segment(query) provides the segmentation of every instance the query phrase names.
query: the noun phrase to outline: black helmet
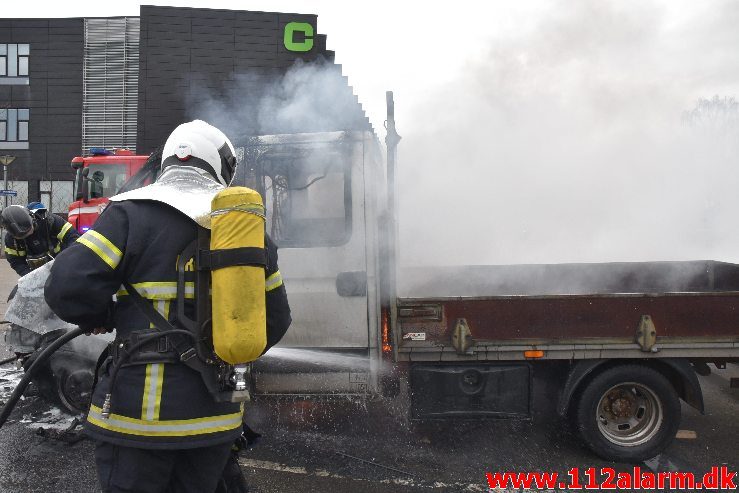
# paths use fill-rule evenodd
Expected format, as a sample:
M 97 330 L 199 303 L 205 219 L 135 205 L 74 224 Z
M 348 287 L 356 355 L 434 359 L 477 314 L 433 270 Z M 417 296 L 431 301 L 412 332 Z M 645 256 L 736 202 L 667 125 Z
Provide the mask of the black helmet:
M 0 215 L 1 219 L 2 227 L 7 230 L 15 239 L 23 239 L 30 235 L 33 231 L 33 219 L 30 212 L 26 207 L 19 205 L 10 205 L 4 209 Z

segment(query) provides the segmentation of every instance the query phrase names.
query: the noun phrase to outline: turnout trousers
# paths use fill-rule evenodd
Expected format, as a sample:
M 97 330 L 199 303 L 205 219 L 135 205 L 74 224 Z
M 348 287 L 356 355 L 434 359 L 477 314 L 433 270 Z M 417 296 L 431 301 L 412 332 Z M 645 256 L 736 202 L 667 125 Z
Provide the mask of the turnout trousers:
M 215 492 L 231 452 L 232 442 L 203 448 L 168 450 L 156 450 L 135 448 L 115 445 L 105 442 L 96 442 L 95 456 L 100 484 L 104 493 L 210 493 Z

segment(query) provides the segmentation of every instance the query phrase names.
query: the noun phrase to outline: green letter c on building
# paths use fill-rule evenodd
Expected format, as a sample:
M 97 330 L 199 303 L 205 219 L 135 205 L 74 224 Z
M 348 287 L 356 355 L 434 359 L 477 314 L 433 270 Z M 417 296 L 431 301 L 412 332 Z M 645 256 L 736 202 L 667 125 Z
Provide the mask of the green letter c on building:
M 290 22 L 285 26 L 284 35 L 284 45 L 287 50 L 295 52 L 305 52 L 310 51 L 313 47 L 313 42 L 314 30 L 312 25 L 308 23 L 298 22 Z M 293 35 L 297 32 L 304 34 L 304 40 L 301 42 L 296 42 Z

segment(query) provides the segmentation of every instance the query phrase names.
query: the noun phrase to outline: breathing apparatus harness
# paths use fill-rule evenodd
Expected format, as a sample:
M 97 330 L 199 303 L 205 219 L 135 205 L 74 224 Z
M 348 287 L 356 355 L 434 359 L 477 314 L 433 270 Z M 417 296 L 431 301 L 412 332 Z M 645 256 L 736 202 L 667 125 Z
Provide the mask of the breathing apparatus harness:
M 184 248 L 177 260 L 177 303 L 176 322 L 172 323 L 160 313 L 128 282 L 123 283 L 132 300 L 156 330 L 137 331 L 124 341 L 115 341 L 111 349 L 113 361 L 108 388 L 102 408 L 101 417 L 110 417 L 114 385 L 121 366 L 155 363 L 181 363 L 199 373 L 206 387 L 216 402 L 242 402 L 249 399 L 246 377 L 247 363 L 260 356 L 266 342 L 265 308 L 261 307 L 262 322 L 236 316 L 233 322 L 238 326 L 226 327 L 216 326 L 215 330 L 222 332 L 230 330 L 247 331 L 253 325 L 264 334 L 264 342 L 256 348 L 236 348 L 235 360 L 225 361 L 219 354 L 227 354 L 235 348 L 225 348 L 215 340 L 211 298 L 211 290 L 215 298 L 217 291 L 211 281 L 226 269 L 253 269 L 263 280 L 267 262 L 266 249 L 262 246 L 246 246 L 210 249 L 214 244 L 210 230 L 198 226 L 197 238 Z M 261 221 L 260 232 L 263 238 L 264 209 L 261 203 L 241 203 L 235 206 L 214 210 L 212 216 L 236 214 L 236 220 L 245 220 L 244 213 L 248 214 L 247 221 Z M 195 300 L 195 319 L 186 315 L 186 271 L 191 259 L 194 264 L 195 278 L 194 294 Z M 227 194 L 233 196 L 242 189 L 252 196 L 257 193 L 243 187 L 232 187 Z M 264 299 L 264 283 L 250 288 L 260 290 Z

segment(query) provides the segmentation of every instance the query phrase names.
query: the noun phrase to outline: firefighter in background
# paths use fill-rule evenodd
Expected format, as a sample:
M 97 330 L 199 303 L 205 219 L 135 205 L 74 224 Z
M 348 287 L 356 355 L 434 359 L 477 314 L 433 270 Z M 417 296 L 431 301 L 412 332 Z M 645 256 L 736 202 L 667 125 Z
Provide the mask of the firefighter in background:
M 5 251 L 7 259 L 11 266 L 20 276 L 24 275 L 54 258 L 58 253 L 72 244 L 80 235 L 72 225 L 57 215 L 49 213 L 45 207 L 39 202 L 31 202 L 28 207 L 18 205 L 10 205 L 2 211 L 2 227 L 7 230 L 5 238 Z
M 229 184 L 235 168 L 234 148 L 223 132 L 201 121 L 194 121 L 179 126 L 168 138 L 162 156 L 161 173 L 154 184 L 115 196 L 93 227 L 56 260 L 45 288 L 45 297 L 51 308 L 63 319 L 95 332 L 116 328 L 116 338 L 113 347 L 128 348 L 136 334 L 151 333 L 150 319 L 121 284 L 125 281 L 152 304 L 155 309 L 177 327 L 177 264 L 179 255 L 197 236 L 197 222 L 209 216 L 211 198 Z M 114 397 L 107 418 L 105 411 L 106 394 L 119 351 L 102 364 L 86 425 L 86 431 L 96 442 L 95 456 L 101 484 L 104 492 L 213 492 L 230 457 L 232 446 L 242 433 L 243 408 L 240 403 L 216 402 L 198 373 L 181 361 L 179 352 L 172 352 L 173 341 L 159 336 L 149 346 L 143 345 L 120 370 L 111 391 Z M 265 351 L 280 340 L 291 322 L 286 293 L 277 265 L 277 248 L 265 234 L 266 261 L 265 274 L 267 339 Z M 185 311 L 192 311 L 191 294 L 185 304 Z
M 11 205 L 5 208 L 0 215 L 2 226 L 7 232 L 5 236 L 5 252 L 7 260 L 19 276 L 23 276 L 52 259 L 60 252 L 75 242 L 80 235 L 73 226 L 55 214 L 48 213 L 44 205 L 39 202 L 32 202 L 26 207 L 19 205 Z M 41 341 L 39 334 L 12 323 L 5 334 L 5 341 L 19 357 L 23 358 L 35 351 Z M 11 293 L 9 299 L 15 295 L 15 288 Z

